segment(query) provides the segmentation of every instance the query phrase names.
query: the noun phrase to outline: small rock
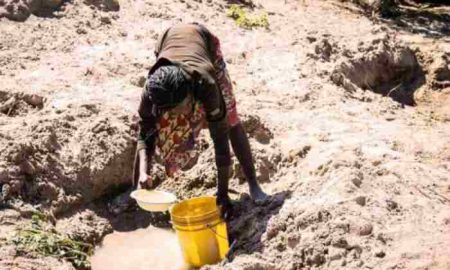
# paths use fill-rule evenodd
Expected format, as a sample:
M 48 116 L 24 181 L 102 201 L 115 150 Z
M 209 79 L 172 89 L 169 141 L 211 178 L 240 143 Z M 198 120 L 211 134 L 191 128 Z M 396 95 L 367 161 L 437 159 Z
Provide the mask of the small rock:
M 106 10 L 113 11 L 119 11 L 120 9 L 120 5 L 118 0 L 103 0 L 103 2 L 105 6 L 108 9 Z
M 361 179 L 360 179 L 356 177 L 351 180 L 354 185 L 359 188 L 360 187 L 362 183 Z
M 443 222 L 444 222 L 445 225 L 450 225 L 450 218 L 445 218 Z
M 347 250 L 338 248 L 330 247 L 328 251 L 328 255 L 330 260 L 332 261 L 335 260 L 339 260 L 346 255 L 345 254 L 346 251 Z
M 276 244 L 275 248 L 280 252 L 282 252 L 286 250 L 286 247 L 283 243 L 279 242 L 281 243 Z
M 373 166 L 379 166 L 381 164 L 381 160 L 374 160 L 372 163 Z
M 386 169 L 380 169 L 375 172 L 378 176 L 382 176 L 387 174 L 388 173 Z
M 289 248 L 293 249 L 298 245 L 300 241 L 299 237 L 298 237 L 294 235 L 295 236 L 289 236 L 287 239 L 287 244 Z
M 272 138 L 271 134 L 266 132 L 266 130 L 262 129 L 257 129 L 254 133 L 254 138 L 259 142 L 263 144 L 267 144 L 269 143 L 271 138 Z
M 269 168 L 265 165 L 263 164 L 259 164 L 257 171 L 257 176 L 258 182 L 262 183 L 266 183 L 270 182 L 270 172 Z
M 386 254 L 385 253 L 383 250 L 380 249 L 375 251 L 375 256 L 381 258 L 385 257 Z
M 361 256 L 361 249 L 359 248 L 352 248 L 349 252 L 347 258 L 353 259 L 354 260 L 359 259 Z
M 398 207 L 398 205 L 395 201 L 391 200 L 386 200 L 388 210 L 392 211 L 393 210 L 397 209 Z
M 75 117 L 72 115 L 66 115 L 65 117 L 64 115 L 64 119 L 70 122 L 75 121 Z
M 353 56 L 352 50 L 351 52 L 349 49 L 344 49 L 342 53 L 342 55 L 346 57 L 350 58 L 354 57 Z
M 316 40 L 317 42 L 317 38 L 312 36 L 307 36 L 306 39 L 311 43 L 315 42 Z
M 385 234 L 383 233 L 379 233 L 377 237 L 377 241 L 378 240 L 384 244 L 386 244 L 387 240 Z
M 333 239 L 331 244 L 332 244 L 333 247 L 340 248 L 346 248 L 348 247 L 348 243 L 347 240 L 341 237 L 342 238 Z
M 87 31 L 83 28 L 78 28 L 76 31 L 77 34 L 87 34 Z
M 262 123 L 260 118 L 257 116 L 252 115 L 248 115 L 243 121 L 242 123 L 247 132 L 247 133 L 250 137 L 254 138 L 259 142 L 265 144 L 269 143 L 270 141 L 273 137 L 273 133 Z
M 355 198 L 355 202 L 361 206 L 365 206 L 366 202 L 366 197 L 364 196 L 359 196 Z
M 365 223 L 367 224 L 364 224 L 359 227 L 358 234 L 362 236 L 370 235 L 371 234 L 373 230 L 373 226 L 369 223 Z
M 128 35 L 128 33 L 127 32 L 123 30 L 119 30 L 119 35 L 123 37 L 127 37 Z
M 299 157 L 300 158 L 305 158 L 309 151 L 310 151 L 311 147 L 310 145 L 307 145 L 302 148 L 298 149 L 293 149 L 289 151 L 287 161 L 291 162 L 295 160 L 295 159 Z
M 14 108 L 18 101 L 16 97 L 12 96 L 2 104 L 0 104 L 0 112 L 7 113 Z
M 333 49 L 332 46 L 327 39 L 323 39 L 320 43 L 315 46 L 315 52 L 316 54 L 321 56 L 323 60 L 329 61 Z
M 112 22 L 110 17 L 108 16 L 102 16 L 100 19 L 101 23 L 106 24 L 111 24 L 111 22 Z
M 42 108 L 43 108 L 44 102 L 45 102 L 45 98 L 41 96 L 34 94 L 30 94 L 32 95 L 24 95 L 23 99 L 24 99 L 25 102 L 35 107 Z

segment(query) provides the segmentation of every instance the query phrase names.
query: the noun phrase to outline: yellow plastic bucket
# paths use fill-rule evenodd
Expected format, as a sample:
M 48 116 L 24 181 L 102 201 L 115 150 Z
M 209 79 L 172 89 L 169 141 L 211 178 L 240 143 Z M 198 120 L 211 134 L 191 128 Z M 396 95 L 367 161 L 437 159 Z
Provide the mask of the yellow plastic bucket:
M 173 226 L 176 231 L 185 261 L 190 265 L 196 267 L 200 267 L 204 265 L 217 263 L 225 257 L 229 249 L 226 224 L 220 217 L 220 211 L 216 205 L 216 201 L 215 197 L 198 197 L 183 201 L 173 206 L 170 212 Z

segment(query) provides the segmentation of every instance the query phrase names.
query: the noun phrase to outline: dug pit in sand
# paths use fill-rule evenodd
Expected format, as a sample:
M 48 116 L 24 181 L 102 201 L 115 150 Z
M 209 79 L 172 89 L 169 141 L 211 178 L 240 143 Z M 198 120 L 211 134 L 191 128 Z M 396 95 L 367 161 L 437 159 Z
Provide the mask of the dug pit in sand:
M 424 75 L 414 53 L 410 48 L 396 44 L 391 36 L 387 36 L 382 39 L 374 40 L 372 44 L 359 46 L 356 56 L 337 65 L 331 77 L 336 84 L 341 85 L 348 91 L 354 91 L 356 86 L 365 90 L 369 90 L 390 97 L 400 103 L 408 105 L 415 105 L 414 96 L 414 91 L 425 82 Z

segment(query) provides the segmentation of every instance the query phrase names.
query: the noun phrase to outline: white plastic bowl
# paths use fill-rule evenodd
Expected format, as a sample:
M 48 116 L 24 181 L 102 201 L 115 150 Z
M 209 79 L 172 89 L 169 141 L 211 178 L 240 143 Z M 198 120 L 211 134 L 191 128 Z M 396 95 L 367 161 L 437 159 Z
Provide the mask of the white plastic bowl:
M 152 190 L 141 189 L 133 191 L 129 196 L 136 200 L 139 207 L 146 211 L 153 212 L 164 212 L 169 210 L 170 206 L 172 206 L 178 200 L 174 194 L 162 191 Z

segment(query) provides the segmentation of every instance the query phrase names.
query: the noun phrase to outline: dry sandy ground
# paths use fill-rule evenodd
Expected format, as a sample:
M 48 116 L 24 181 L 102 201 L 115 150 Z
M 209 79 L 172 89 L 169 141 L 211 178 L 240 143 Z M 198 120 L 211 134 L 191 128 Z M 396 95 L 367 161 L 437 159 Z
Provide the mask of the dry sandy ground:
M 119 11 L 108 11 L 106 1 L 73 1 L 63 5 L 59 11 L 39 17 L 33 15 L 21 23 L 0 18 L 0 186 L 0 237 L 8 239 L 14 234 L 14 229 L 28 223 L 30 215 L 38 208 L 54 218 L 55 227 L 58 231 L 88 242 L 98 243 L 106 233 L 126 222 L 134 223 L 133 212 L 120 222 L 107 215 L 101 205 L 91 202 L 121 185 L 130 183 L 136 128 L 136 108 L 147 70 L 154 60 L 153 47 L 159 32 L 176 23 L 197 21 L 206 24 L 222 40 L 222 47 L 235 88 L 240 113 L 250 135 L 260 181 L 271 198 L 262 205 L 254 205 L 244 193 L 238 197 L 236 216 L 229 224 L 232 237 L 237 241 L 231 260 L 205 269 L 450 269 L 450 70 L 450 40 L 447 35 L 448 21 L 428 25 L 426 16 L 417 24 L 407 20 L 394 24 L 367 18 L 353 6 L 333 1 L 255 1 L 255 12 L 265 11 L 269 13 L 270 29 L 240 30 L 226 14 L 227 1 L 164 1 L 122 0 Z M 155 172 L 163 182 L 161 188 L 174 192 L 181 198 L 214 193 L 215 180 L 213 150 L 207 133 L 199 139 L 202 152 L 196 166 L 173 179 L 166 179 L 155 166 Z M 0 269 L 73 269 L 69 262 L 34 255 L 18 256 L 8 241 L 0 241 Z M 237 164 L 231 186 L 238 192 L 247 192 Z

